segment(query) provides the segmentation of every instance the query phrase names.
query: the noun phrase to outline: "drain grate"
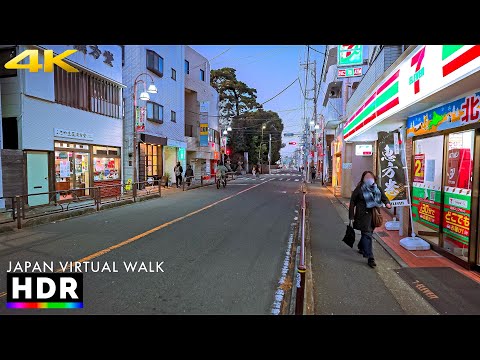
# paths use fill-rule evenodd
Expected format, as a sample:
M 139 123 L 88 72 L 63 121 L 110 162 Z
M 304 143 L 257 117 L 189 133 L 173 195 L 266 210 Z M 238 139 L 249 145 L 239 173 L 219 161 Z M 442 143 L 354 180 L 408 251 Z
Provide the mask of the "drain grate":
M 379 232 L 374 232 L 381 237 L 389 237 L 388 233 L 387 233 L 384 231 L 377 231 Z

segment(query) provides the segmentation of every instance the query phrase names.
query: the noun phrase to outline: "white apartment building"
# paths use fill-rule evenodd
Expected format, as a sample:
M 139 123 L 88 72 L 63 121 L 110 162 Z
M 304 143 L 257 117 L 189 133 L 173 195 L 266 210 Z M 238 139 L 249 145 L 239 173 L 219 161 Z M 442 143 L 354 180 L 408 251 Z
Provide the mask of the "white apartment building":
M 122 88 L 122 55 L 120 46 L 110 45 L 20 45 L 14 46 L 0 45 L 1 126 L 1 150 L 2 174 L 0 182 L 4 197 L 25 194 L 35 194 L 58 190 L 79 189 L 76 193 L 79 197 L 91 195 L 89 188 L 109 184 L 119 184 L 122 180 L 121 152 L 123 139 L 121 96 Z M 27 69 L 9 70 L 4 68 L 5 62 L 28 49 L 39 50 L 39 63 L 43 64 L 43 49 L 51 49 L 57 55 L 69 49 L 77 49 L 65 61 L 80 71 L 68 72 L 57 66 L 50 72 L 31 72 Z M 28 206 L 47 204 L 55 200 L 62 200 L 62 194 L 28 196 Z
M 210 65 L 207 59 L 189 46 L 185 46 L 185 136 L 187 143 L 187 163 L 191 165 L 196 176 L 210 176 L 214 174 L 216 170 L 216 163 L 220 158 L 220 139 L 218 109 L 219 96 L 217 92 L 210 84 Z
M 184 110 L 184 80 L 185 66 L 183 45 L 125 45 L 123 49 L 123 80 L 126 87 L 124 91 L 125 114 L 124 121 L 124 159 L 125 179 L 133 179 L 134 84 L 136 79 L 141 81 L 137 83 L 137 106 L 146 108 L 145 130 L 137 133 L 137 153 L 138 181 L 145 181 L 151 178 L 157 178 L 169 173 L 171 181 L 175 179 L 173 171 L 177 161 L 181 162 L 184 169 L 186 165 L 185 117 Z M 149 94 L 151 100 L 145 101 L 139 99 L 140 93 L 145 91 L 151 83 L 152 78 L 158 92 Z

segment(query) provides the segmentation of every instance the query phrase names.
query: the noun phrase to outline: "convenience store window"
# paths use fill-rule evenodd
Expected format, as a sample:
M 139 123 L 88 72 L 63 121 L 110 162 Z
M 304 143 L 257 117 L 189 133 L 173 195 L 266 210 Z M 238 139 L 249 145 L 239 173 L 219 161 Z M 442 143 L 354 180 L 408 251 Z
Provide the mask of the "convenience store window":
M 94 181 L 101 181 L 116 180 L 120 179 L 121 171 L 120 160 L 120 148 L 116 147 L 98 146 L 93 146 L 93 175 Z
M 473 165 L 474 130 L 459 132 L 447 135 L 448 147 L 444 178 L 443 220 L 442 220 L 443 234 L 443 247 L 448 251 L 459 257 L 463 260 L 468 261 L 468 250 L 470 234 L 470 218 L 472 195 Z
M 442 196 L 443 152 L 444 136 L 440 135 L 414 141 L 413 178 L 412 197 L 412 210 L 414 230 L 417 235 L 434 244 L 439 246 L 440 236 L 442 202 Z

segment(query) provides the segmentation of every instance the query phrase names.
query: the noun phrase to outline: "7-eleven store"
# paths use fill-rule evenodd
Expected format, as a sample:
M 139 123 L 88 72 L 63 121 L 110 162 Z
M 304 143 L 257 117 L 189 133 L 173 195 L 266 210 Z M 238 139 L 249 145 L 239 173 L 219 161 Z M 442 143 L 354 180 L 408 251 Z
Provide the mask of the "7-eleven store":
M 344 139 L 346 143 L 365 142 L 377 142 L 378 132 L 399 130 L 404 140 L 401 146 L 405 146 L 412 201 L 413 229 L 417 235 L 430 243 L 432 248 L 468 268 L 480 269 L 479 193 L 480 187 L 480 45 L 419 45 L 410 47 L 372 86 L 366 94 L 362 103 L 348 118 L 344 127 Z M 410 236 L 408 207 L 397 208 L 402 223 L 400 235 Z M 384 175 L 378 165 L 378 152 L 376 148 L 371 169 L 375 169 L 378 178 Z

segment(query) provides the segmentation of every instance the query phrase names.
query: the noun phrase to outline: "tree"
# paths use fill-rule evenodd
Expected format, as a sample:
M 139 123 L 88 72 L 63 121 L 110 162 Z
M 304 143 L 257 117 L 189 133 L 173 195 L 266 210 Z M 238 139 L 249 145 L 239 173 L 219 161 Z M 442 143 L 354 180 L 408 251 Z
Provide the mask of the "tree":
M 247 111 L 251 111 L 257 109 L 261 109 L 261 105 L 257 101 L 257 93 L 256 89 L 248 87 L 244 82 L 239 81 L 236 77 L 236 70 L 228 67 L 215 70 L 211 70 L 211 86 L 216 89 L 219 95 L 219 112 L 221 117 L 220 121 L 222 125 L 227 125 L 232 117 L 238 117 Z
M 282 148 L 281 135 L 284 127 L 281 119 L 277 113 L 273 111 L 265 111 L 261 109 L 260 110 L 245 113 L 238 118 L 232 119 L 232 131 L 229 137 L 229 145 L 232 147 L 233 153 L 238 153 L 243 155 L 244 152 L 248 152 L 249 163 L 257 163 L 259 160 L 259 151 L 261 163 L 268 163 L 269 134 L 272 134 L 271 165 L 280 159 L 280 149 Z M 262 137 L 262 126 L 265 125 L 263 132 L 263 140 Z

